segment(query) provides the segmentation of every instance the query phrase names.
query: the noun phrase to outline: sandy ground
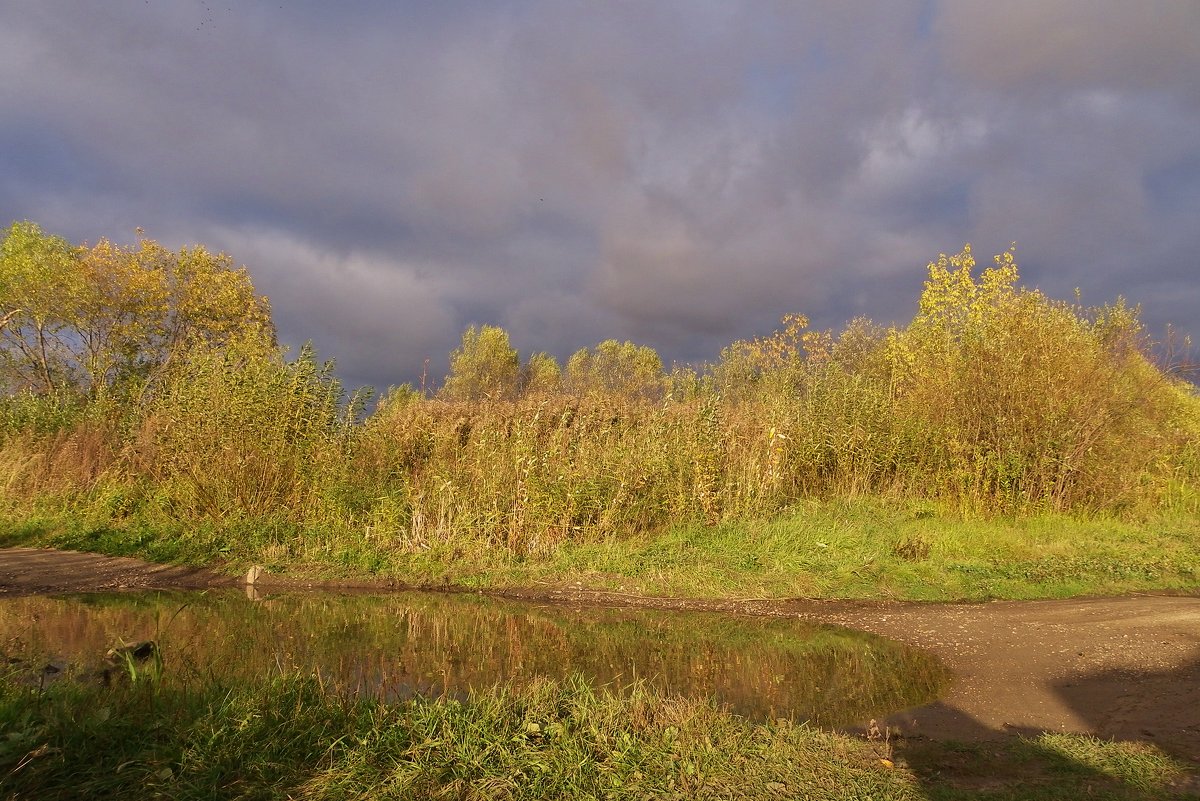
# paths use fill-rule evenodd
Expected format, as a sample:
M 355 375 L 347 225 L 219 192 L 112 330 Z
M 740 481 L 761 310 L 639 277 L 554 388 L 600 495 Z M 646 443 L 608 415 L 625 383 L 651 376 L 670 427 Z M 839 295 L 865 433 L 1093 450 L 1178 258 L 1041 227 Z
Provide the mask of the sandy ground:
M 686 608 L 789 617 L 861 629 L 933 651 L 952 669 L 957 679 L 940 702 L 895 715 L 884 723 L 896 736 L 978 741 L 1039 732 L 1088 732 L 1107 738 L 1150 742 L 1200 765 L 1200 597 L 1153 595 L 1055 601 L 932 604 L 790 600 L 742 600 L 708 601 L 635 597 L 560 587 L 511 590 L 502 595 L 545 601 L 667 608 Z M 0 595 L 168 587 L 201 587 L 235 583 L 230 578 L 197 569 L 157 565 L 90 554 L 34 549 L 0 549 Z

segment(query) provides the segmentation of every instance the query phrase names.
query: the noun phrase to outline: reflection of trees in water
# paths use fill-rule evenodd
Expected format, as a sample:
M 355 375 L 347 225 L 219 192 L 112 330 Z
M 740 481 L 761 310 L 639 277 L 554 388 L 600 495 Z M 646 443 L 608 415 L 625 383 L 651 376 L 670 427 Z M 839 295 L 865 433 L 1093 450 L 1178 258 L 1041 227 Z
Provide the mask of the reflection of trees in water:
M 946 678 L 945 670 L 930 655 L 869 634 L 776 619 L 745 619 L 706 613 L 608 609 L 572 610 L 461 596 L 406 594 L 382 596 L 293 595 L 253 603 L 234 593 L 187 594 L 159 593 L 69 598 L 19 598 L 0 602 L 0 642 L 19 635 L 31 649 L 81 662 L 96 658 L 117 640 L 156 639 L 162 642 L 169 671 L 236 677 L 285 670 L 318 670 L 327 682 L 344 690 L 398 696 L 420 693 L 460 693 L 468 689 L 580 673 L 596 684 L 621 688 L 639 679 L 662 691 L 697 697 L 713 696 L 746 715 L 795 717 L 827 725 L 848 723 L 933 700 Z

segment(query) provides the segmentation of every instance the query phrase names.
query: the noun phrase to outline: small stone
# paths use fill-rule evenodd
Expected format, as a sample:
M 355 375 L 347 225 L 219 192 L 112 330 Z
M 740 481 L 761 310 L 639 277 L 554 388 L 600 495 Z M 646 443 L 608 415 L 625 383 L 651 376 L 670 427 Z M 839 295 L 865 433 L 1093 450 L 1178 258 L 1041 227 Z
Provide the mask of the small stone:
M 128 659 L 137 662 L 142 662 L 153 656 L 157 649 L 155 642 L 149 640 L 136 643 L 132 645 L 116 647 L 109 650 L 106 654 L 106 659 L 111 663 L 120 663 Z

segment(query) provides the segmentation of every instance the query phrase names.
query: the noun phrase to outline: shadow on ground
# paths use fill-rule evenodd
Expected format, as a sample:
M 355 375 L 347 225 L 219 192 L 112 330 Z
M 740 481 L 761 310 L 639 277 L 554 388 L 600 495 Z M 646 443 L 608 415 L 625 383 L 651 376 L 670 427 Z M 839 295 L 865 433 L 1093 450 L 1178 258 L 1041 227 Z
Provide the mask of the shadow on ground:
M 929 735 L 903 736 L 888 743 L 896 759 L 910 766 L 931 799 L 977 798 L 996 799 L 1200 799 L 1200 663 L 1199 659 L 1174 671 L 1103 671 L 1056 684 L 1053 689 L 1087 724 L 1094 737 L 1067 736 L 1060 732 L 1015 727 L 991 728 L 956 708 L 938 701 L 909 713 L 909 720 Z M 1183 770 L 1167 769 L 1164 757 L 1171 757 Z

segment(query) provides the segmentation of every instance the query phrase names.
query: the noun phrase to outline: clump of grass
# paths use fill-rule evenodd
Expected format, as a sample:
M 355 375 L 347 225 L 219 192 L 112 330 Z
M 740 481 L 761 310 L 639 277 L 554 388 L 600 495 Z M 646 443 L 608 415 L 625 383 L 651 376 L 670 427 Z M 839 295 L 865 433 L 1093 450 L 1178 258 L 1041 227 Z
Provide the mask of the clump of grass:
M 1122 782 L 1132 789 L 1147 792 L 1160 791 L 1181 774 L 1179 763 L 1148 743 L 1119 743 L 1086 736 L 1047 733 L 1029 743 L 1029 747 L 1063 759 L 1084 771 L 1090 771 Z
M 908 534 L 892 548 L 893 555 L 900 559 L 908 561 L 920 561 L 929 558 L 931 551 L 931 545 L 928 539 L 920 535 Z
M 897 759 L 906 762 L 918 780 L 928 788 L 930 797 L 941 799 L 1042 799 L 1102 798 L 1117 801 L 1195 798 L 1196 776 L 1194 768 L 1168 755 L 1155 746 L 1145 742 L 1124 742 L 1105 740 L 1087 734 L 1045 733 L 998 742 L 953 743 L 919 742 L 901 743 L 897 748 Z

